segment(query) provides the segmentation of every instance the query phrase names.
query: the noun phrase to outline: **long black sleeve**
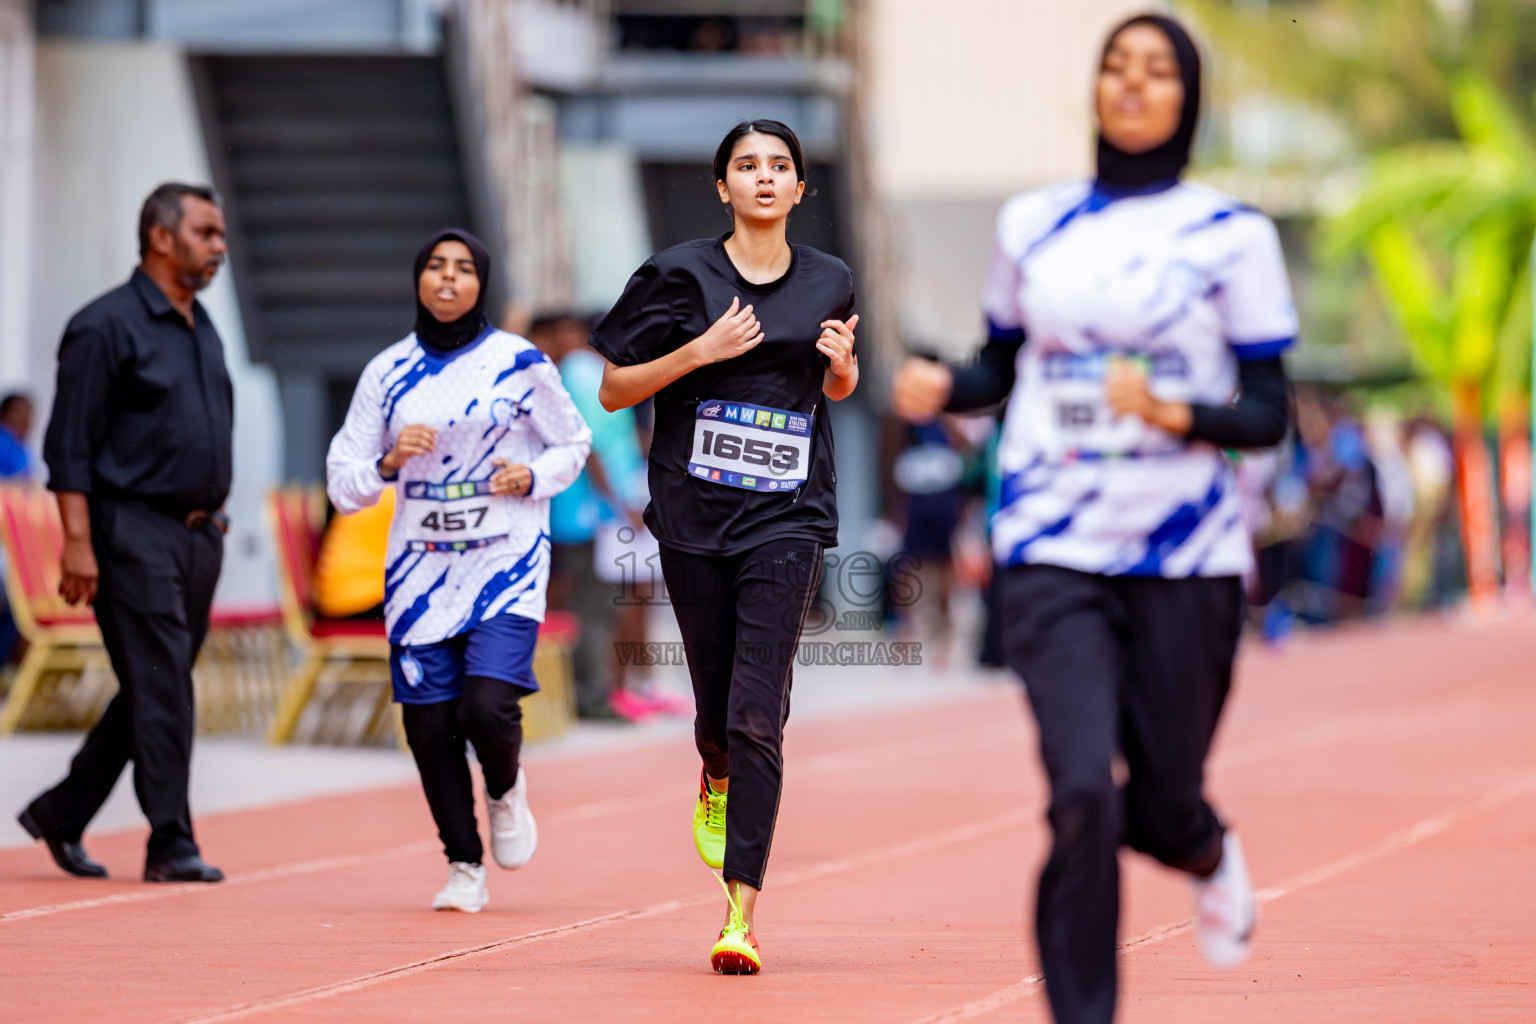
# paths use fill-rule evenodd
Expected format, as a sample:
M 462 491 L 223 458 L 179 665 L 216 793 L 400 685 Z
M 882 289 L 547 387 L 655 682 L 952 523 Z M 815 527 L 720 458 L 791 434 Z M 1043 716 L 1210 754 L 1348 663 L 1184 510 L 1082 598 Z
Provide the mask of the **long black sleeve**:
M 92 493 L 96 463 L 111 423 L 117 362 L 110 335 L 98 325 L 75 318 L 65 331 L 58 353 L 57 383 L 53 407 L 44 435 L 43 456 L 49 471 L 49 488 L 59 492 Z
M 983 346 L 974 362 L 963 367 L 952 367 L 953 384 L 950 396 L 945 408 L 946 412 L 966 412 L 995 405 L 1007 398 L 1015 382 L 1015 367 L 1017 355 L 1024 338 L 995 338 Z
M 1239 395 L 1233 404 L 1220 407 L 1197 404 L 1191 405 L 1192 419 L 1187 437 L 1229 448 L 1262 448 L 1276 445 L 1284 438 L 1289 420 L 1288 380 L 1281 357 L 1239 362 Z

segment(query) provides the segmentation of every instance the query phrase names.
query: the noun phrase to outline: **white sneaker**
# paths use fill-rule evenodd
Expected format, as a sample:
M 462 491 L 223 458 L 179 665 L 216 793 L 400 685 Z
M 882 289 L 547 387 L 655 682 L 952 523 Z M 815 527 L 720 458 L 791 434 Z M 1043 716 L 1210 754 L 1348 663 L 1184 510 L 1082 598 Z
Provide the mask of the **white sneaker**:
M 1212 965 L 1223 968 L 1235 967 L 1246 959 L 1258 912 L 1240 842 L 1236 834 L 1229 830 L 1224 835 L 1222 860 L 1215 874 L 1208 879 L 1193 879 L 1192 885 L 1195 902 L 1196 933 L 1203 954 Z
M 526 777 L 523 768 L 519 767 L 515 785 L 499 799 L 491 799 L 487 793 L 487 807 L 493 856 L 497 864 L 504 869 L 516 869 L 526 865 L 534 854 L 537 844 L 537 827 L 527 801 Z
M 434 897 L 432 905 L 434 910 L 454 910 L 470 913 L 477 913 L 489 902 L 486 881 L 486 868 L 482 865 L 459 862 L 450 862 L 449 867 L 447 885 Z

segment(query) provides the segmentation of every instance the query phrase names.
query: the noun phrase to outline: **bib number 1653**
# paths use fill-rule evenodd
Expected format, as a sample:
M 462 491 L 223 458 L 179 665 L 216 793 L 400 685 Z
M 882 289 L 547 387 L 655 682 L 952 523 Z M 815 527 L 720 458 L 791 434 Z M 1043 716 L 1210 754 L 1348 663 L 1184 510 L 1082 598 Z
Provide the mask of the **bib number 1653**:
M 771 444 L 767 441 L 753 438 L 745 438 L 719 431 L 706 429 L 701 431 L 701 448 L 699 454 L 703 456 L 711 455 L 722 460 L 738 461 L 747 465 L 765 467 L 780 473 L 791 473 L 800 467 L 800 452 L 795 446 L 787 444 Z

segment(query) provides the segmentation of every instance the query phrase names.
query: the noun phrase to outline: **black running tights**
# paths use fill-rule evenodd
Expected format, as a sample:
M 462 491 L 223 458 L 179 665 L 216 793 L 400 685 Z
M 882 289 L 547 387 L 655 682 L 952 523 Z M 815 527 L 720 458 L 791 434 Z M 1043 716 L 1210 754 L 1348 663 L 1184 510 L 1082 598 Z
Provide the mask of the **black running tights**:
M 487 792 L 493 798 L 499 798 L 516 783 L 522 737 L 522 714 L 519 701 L 528 691 L 504 680 L 472 675 L 465 678 L 461 696 L 441 703 L 401 706 L 405 733 L 419 771 L 427 799 L 449 862 L 481 863 L 484 850 L 475 817 L 473 786 L 465 749 L 466 738 L 473 745 L 483 771 Z
M 731 556 L 701 556 L 662 546 L 659 559 L 684 645 L 696 701 L 695 743 L 710 777 L 730 779 L 723 876 L 761 889 L 774 830 L 782 783 L 782 736 L 789 712 L 792 669 L 803 624 L 817 595 L 822 569 L 822 545 L 810 540 L 785 538 Z
M 1220 863 L 1223 825 L 1203 796 L 1204 764 L 1228 692 L 1241 623 L 1241 586 L 1237 577 L 1174 579 L 1098 576 L 1041 564 L 1002 569 L 1000 579 L 1007 663 L 1023 678 L 1038 726 L 1040 751 L 1050 784 L 1049 818 L 1054 844 L 1040 878 L 1036 925 L 1048 998 L 1057 1024 L 1111 1024 L 1116 1000 L 1116 948 L 1119 905 L 1118 849 L 1122 844 L 1195 876 L 1209 875 Z M 1113 764 L 1122 757 L 1125 782 L 1117 784 Z

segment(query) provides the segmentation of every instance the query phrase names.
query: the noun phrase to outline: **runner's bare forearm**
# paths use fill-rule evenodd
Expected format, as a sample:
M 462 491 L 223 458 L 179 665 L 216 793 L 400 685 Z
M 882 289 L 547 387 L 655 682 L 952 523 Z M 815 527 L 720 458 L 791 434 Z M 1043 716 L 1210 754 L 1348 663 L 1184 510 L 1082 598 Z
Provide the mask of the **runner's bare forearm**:
M 655 360 L 630 366 L 620 367 L 610 362 L 606 363 L 599 391 L 599 401 L 605 410 L 613 412 L 636 405 L 688 373 L 704 365 L 693 344 L 689 343 Z
M 830 399 L 834 401 L 840 401 L 853 393 L 857 386 L 859 379 L 859 369 L 855 360 L 849 373 L 843 376 L 836 375 L 829 367 L 824 373 L 823 393 Z

